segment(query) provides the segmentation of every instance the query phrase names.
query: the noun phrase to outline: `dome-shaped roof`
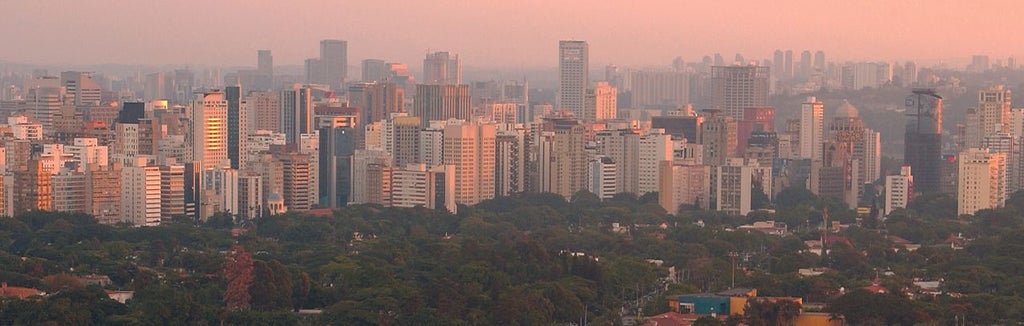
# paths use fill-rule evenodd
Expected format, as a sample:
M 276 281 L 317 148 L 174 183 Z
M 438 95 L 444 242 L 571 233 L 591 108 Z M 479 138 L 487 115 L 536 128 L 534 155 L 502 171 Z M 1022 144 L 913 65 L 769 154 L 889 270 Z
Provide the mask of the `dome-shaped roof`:
M 283 197 L 281 194 L 277 193 L 270 193 L 272 194 L 268 195 L 267 200 L 269 202 L 283 202 Z
M 835 116 L 840 117 L 851 118 L 858 117 L 858 112 L 857 108 L 852 105 L 848 100 L 843 100 L 842 104 L 837 108 Z

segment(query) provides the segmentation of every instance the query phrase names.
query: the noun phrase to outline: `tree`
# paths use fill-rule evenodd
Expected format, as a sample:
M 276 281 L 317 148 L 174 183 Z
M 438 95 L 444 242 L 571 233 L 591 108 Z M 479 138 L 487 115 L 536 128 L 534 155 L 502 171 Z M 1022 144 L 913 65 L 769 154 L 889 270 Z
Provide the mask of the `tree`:
M 794 301 L 783 299 L 774 300 L 766 299 L 750 298 L 747 302 L 744 312 L 744 316 L 749 324 L 755 326 L 784 326 L 791 325 L 795 318 L 800 312 L 800 305 Z
M 252 298 L 251 302 L 254 309 L 266 311 L 285 309 L 292 309 L 292 301 L 293 292 L 290 274 L 284 265 L 276 260 L 268 262 L 258 260 L 253 263 L 253 280 L 249 289 Z
M 228 284 L 224 296 L 224 300 L 229 310 L 244 310 L 248 308 L 251 300 L 250 289 L 253 279 L 253 262 L 251 257 L 241 245 L 235 245 L 227 258 L 223 272 Z

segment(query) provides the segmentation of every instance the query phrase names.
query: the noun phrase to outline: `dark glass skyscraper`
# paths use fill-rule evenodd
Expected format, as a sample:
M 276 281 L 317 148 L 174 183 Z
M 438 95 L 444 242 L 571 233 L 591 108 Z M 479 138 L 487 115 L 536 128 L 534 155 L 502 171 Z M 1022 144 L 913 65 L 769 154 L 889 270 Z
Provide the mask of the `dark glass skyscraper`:
M 240 162 L 240 118 L 241 86 L 229 86 L 225 88 L 225 98 L 227 102 L 228 128 L 227 143 L 228 143 L 227 154 L 231 162 L 231 169 L 238 169 Z
M 941 175 L 941 149 L 942 97 L 937 94 L 934 89 L 914 89 L 913 94 L 907 97 L 905 103 L 908 118 L 906 126 L 905 140 L 904 163 L 910 166 L 914 182 L 915 192 L 936 192 L 940 191 Z

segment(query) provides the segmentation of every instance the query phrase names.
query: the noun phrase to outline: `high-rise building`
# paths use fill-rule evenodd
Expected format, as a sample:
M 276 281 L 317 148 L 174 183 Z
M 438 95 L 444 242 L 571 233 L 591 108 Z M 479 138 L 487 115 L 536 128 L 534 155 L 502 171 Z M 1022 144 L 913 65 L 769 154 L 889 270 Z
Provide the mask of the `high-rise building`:
M 780 49 L 776 49 L 773 53 L 772 66 L 771 64 L 772 71 L 775 71 L 776 73 L 775 79 L 777 80 L 782 78 L 785 72 L 784 65 L 784 53 Z
M 983 209 L 993 209 L 1002 207 L 1007 196 L 1006 189 L 1006 166 L 1005 153 L 993 153 L 983 148 L 972 148 L 960 153 L 959 157 L 958 188 L 957 194 L 958 200 L 958 215 L 969 215 Z
M 273 57 L 270 50 L 257 50 L 257 68 L 253 79 L 252 88 L 260 90 L 269 90 L 275 88 L 274 80 Z
M 617 183 L 616 163 L 611 159 L 605 156 L 594 156 L 588 164 L 588 179 L 587 190 L 594 194 L 599 198 L 603 200 L 607 200 L 613 198 L 616 193 Z
M 737 136 L 737 156 L 743 156 L 746 150 L 750 136 L 756 131 L 770 132 L 774 131 L 774 125 L 775 109 L 772 107 L 748 107 L 743 110 L 743 115 L 742 119 L 738 121 L 737 126 L 738 135 Z
M 420 146 L 420 138 L 421 122 L 419 117 L 401 116 L 397 116 L 386 122 L 388 131 L 386 134 L 390 136 L 389 144 L 386 148 L 392 156 L 394 166 L 405 166 L 409 164 L 418 163 Z
M 908 165 L 903 165 L 900 170 L 900 174 L 887 176 L 885 180 L 885 202 L 884 211 L 885 215 L 891 214 L 895 209 L 906 208 L 911 199 L 913 198 L 915 190 L 915 180 L 912 174 L 912 167 Z
M 264 198 L 263 178 L 256 173 L 251 172 L 238 177 L 238 206 L 240 211 L 237 213 L 241 219 L 253 219 L 263 216 Z
M 528 146 L 525 129 L 517 128 L 510 130 L 498 130 L 495 137 L 495 196 L 508 196 L 526 191 L 525 190 L 525 172 Z
M 191 161 L 199 162 L 201 169 L 207 169 L 216 168 L 231 164 L 228 155 L 228 104 L 223 91 L 210 91 L 202 94 L 197 94 L 190 107 L 191 117 L 190 121 L 192 125 L 187 143 L 191 144 Z
M 311 208 L 319 205 L 320 196 L 319 191 L 319 176 L 320 178 L 319 167 L 320 147 L 318 130 L 314 130 L 310 133 L 304 133 L 300 135 L 300 140 L 298 144 L 298 152 L 309 156 L 309 200 Z
M 90 73 L 74 71 L 61 72 L 61 86 L 65 87 L 66 93 L 74 98 L 73 102 L 75 107 L 91 105 L 98 105 L 101 99 L 101 94 L 102 90 L 99 85 L 93 79 Z
M 537 164 L 537 191 L 556 193 L 569 200 L 576 192 L 586 189 L 587 163 L 585 148 L 585 127 L 573 119 L 555 118 L 545 119 L 538 127 L 540 131 L 535 133 L 537 150 L 536 160 Z
M 661 161 L 659 165 L 659 203 L 668 213 L 677 214 L 681 205 L 688 205 L 708 210 L 710 201 L 710 166 L 689 162 Z
M 414 102 L 414 116 L 420 117 L 423 126 L 428 126 L 431 120 L 445 120 L 452 119 L 469 120 L 472 113 L 468 85 L 433 85 L 421 84 L 416 86 L 416 96 Z
M 122 200 L 121 195 L 122 172 L 119 166 L 112 166 L 111 169 L 94 169 L 86 170 L 87 184 L 85 192 L 87 197 L 85 212 L 95 217 L 100 224 L 114 225 L 121 222 L 121 204 Z
M 392 113 L 396 113 L 405 112 L 405 90 L 394 83 L 386 82 L 363 82 L 359 83 L 354 83 L 349 86 L 349 92 L 350 106 L 360 109 L 360 122 L 362 127 L 368 124 L 388 119 Z
M 86 197 L 87 179 L 84 173 L 71 169 L 64 168 L 59 171 L 51 177 L 52 191 L 52 210 L 58 212 L 85 212 L 86 204 Z
M 759 184 L 766 196 L 771 196 L 771 167 L 760 167 L 756 161 L 745 162 L 743 158 L 732 158 L 726 164 L 715 167 L 712 178 L 715 183 L 713 189 L 715 196 L 716 210 L 731 214 L 745 215 L 752 210 L 752 198 L 755 184 Z
M 384 81 L 388 74 L 387 64 L 384 60 L 374 59 L 364 59 L 362 62 L 361 81 L 366 82 L 380 82 Z
M 690 74 L 684 71 L 633 70 L 627 70 L 622 76 L 621 85 L 615 85 L 620 93 L 628 93 L 631 97 L 630 107 L 645 109 L 656 109 L 668 107 L 674 108 L 684 106 L 690 103 Z
M 589 47 L 586 41 L 573 41 L 561 40 L 559 44 L 559 86 L 555 110 L 563 110 L 572 112 L 578 120 L 584 117 L 586 93 L 589 82 Z
M 801 104 L 799 136 L 799 143 L 800 147 L 799 154 L 801 158 L 816 160 L 820 160 L 822 156 L 822 149 L 821 145 L 824 141 L 823 104 L 814 97 L 809 97 Z
M 826 61 L 825 54 L 823 51 L 819 50 L 815 52 L 813 68 L 819 72 L 824 72 L 826 68 Z
M 311 95 L 312 91 L 310 87 L 296 84 L 293 88 L 280 91 L 279 99 L 280 125 L 279 130 L 286 135 L 287 143 L 294 144 L 298 142 L 300 134 L 313 132 L 313 112 L 314 112 Z M 290 205 L 288 209 L 294 209 Z
M 290 150 L 283 150 L 273 154 L 281 164 L 282 178 L 282 186 L 284 203 L 288 210 L 301 211 L 306 211 L 310 209 L 313 204 L 311 200 L 312 187 L 319 186 L 311 182 L 311 166 L 310 155 Z
M 122 168 L 121 173 L 121 204 L 122 220 L 134 226 L 155 226 L 160 224 L 161 220 L 161 172 L 159 166 L 148 165 L 148 157 L 139 157 L 136 164 Z
M 595 135 L 596 148 L 595 152 L 604 158 L 603 160 L 591 159 L 601 164 L 612 164 L 616 175 L 613 179 L 616 183 L 611 193 L 630 193 L 639 195 L 639 161 L 641 157 L 640 148 L 640 136 L 636 130 L 628 129 L 598 131 Z
M 735 156 L 737 144 L 737 125 L 733 117 L 719 110 L 705 110 L 701 113 L 705 115 L 703 123 L 701 124 L 700 139 L 700 144 L 703 145 L 703 160 L 705 164 L 715 166 L 724 165 L 728 162 L 730 158 Z
M 844 100 L 837 110 L 829 126 L 829 134 L 830 142 L 834 144 L 842 144 L 838 148 L 845 151 L 841 157 L 847 161 L 840 164 L 846 169 L 846 179 L 843 183 L 846 187 L 844 200 L 851 203 L 850 207 L 856 207 L 859 194 L 866 180 L 867 163 L 866 158 L 867 154 L 866 147 L 867 143 L 865 139 L 866 134 L 863 120 L 859 116 L 858 110 L 848 101 Z
M 585 101 L 585 108 L 583 113 L 582 120 L 587 121 L 599 121 L 616 119 L 617 93 L 616 88 L 605 82 L 599 82 L 592 88 L 587 90 Z
M 259 130 L 263 130 L 275 132 L 281 132 L 280 115 L 280 105 L 277 92 L 261 92 L 250 92 L 246 98 L 246 102 L 250 113 L 247 116 L 250 133 Z
M 475 205 L 481 201 L 494 198 L 495 194 L 494 174 L 495 170 L 495 143 L 496 129 L 494 125 L 469 122 L 450 123 L 444 128 L 443 151 L 444 164 L 454 166 L 455 176 L 455 203 L 466 205 Z
M 427 84 L 454 85 L 458 85 L 462 84 L 462 61 L 457 54 L 445 51 L 428 53 L 424 61 L 424 73 L 422 83 Z
M 785 58 L 783 63 L 782 78 L 779 79 L 792 79 L 794 76 L 794 72 L 793 51 L 788 49 L 785 53 Z
M 227 145 L 228 159 L 231 160 L 231 168 L 236 169 L 245 165 L 241 158 L 241 153 L 245 153 L 244 144 L 248 130 L 247 106 L 242 100 L 240 86 L 229 86 L 225 88 L 225 98 L 227 102 Z
M 805 50 L 801 54 L 800 68 L 799 73 L 799 77 L 803 78 L 807 78 L 810 76 L 813 69 L 812 56 L 810 51 Z
M 355 149 L 355 130 L 349 126 L 337 125 L 325 125 L 321 123 L 319 131 L 320 141 L 319 174 L 319 182 L 320 204 L 327 207 L 336 208 L 344 206 L 348 203 L 351 195 L 352 159 Z
M 978 107 L 973 110 L 968 110 L 966 137 L 966 147 L 971 148 L 981 147 L 982 140 L 987 136 L 1010 132 L 1010 110 L 1012 97 L 1010 90 L 1000 85 L 989 89 L 979 91 L 979 98 Z
M 940 188 L 942 155 L 942 98 L 933 89 L 915 89 L 912 94 L 906 98 L 906 111 L 908 115 L 905 134 L 904 164 L 908 165 L 918 192 L 923 193 L 938 192 Z
M 185 165 L 171 164 L 173 165 L 163 165 L 159 166 L 160 174 L 160 214 L 162 221 L 169 221 L 174 218 L 185 216 L 185 191 L 184 187 Z
M 348 71 L 347 42 L 343 40 L 322 40 L 320 43 L 320 53 L 319 64 L 323 74 L 324 79 L 320 83 L 325 84 L 335 91 L 343 91 Z
M 714 66 L 711 71 L 712 91 L 712 97 L 711 106 L 716 109 L 722 110 L 739 122 L 743 117 L 743 109 L 751 107 L 762 107 L 767 106 L 770 73 L 769 67 L 753 66 Z
M 444 209 L 451 213 L 457 213 L 457 206 L 455 198 L 455 167 L 448 165 L 441 165 L 430 168 L 423 164 L 411 164 L 401 168 L 392 170 L 390 176 L 391 180 L 390 205 L 396 207 L 413 207 L 420 206 L 431 209 Z
M 648 193 L 659 191 L 660 171 L 659 162 L 673 160 L 675 146 L 683 141 L 673 142 L 671 135 L 665 134 L 663 130 L 657 129 L 652 129 L 651 131 L 639 138 L 638 189 L 637 195 L 641 196 Z

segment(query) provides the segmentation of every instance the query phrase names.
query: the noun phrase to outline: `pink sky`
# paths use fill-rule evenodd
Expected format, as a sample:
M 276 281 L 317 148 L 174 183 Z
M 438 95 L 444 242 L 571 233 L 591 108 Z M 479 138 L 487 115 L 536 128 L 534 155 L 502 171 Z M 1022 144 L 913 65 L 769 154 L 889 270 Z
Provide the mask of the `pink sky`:
M 349 41 L 349 65 L 365 58 L 379 58 L 420 66 L 427 49 L 459 51 L 467 67 L 555 67 L 558 39 L 578 39 L 590 42 L 592 65 L 668 65 L 676 55 L 690 61 L 718 51 L 730 62 L 737 51 L 749 59 L 768 59 L 775 48 L 795 50 L 797 58 L 802 50 L 824 50 L 829 60 L 917 60 L 925 63 L 952 59 L 963 60 L 974 54 L 989 54 L 993 61 L 1024 52 L 1024 18 L 1024 2 L 943 0 L 921 1 L 803 1 L 712 1 L 662 0 L 644 1 L 514 0 L 410 1 L 217 0 L 131 1 L 117 0 L 0 0 L 0 61 L 39 64 L 222 64 L 255 66 L 256 49 L 272 49 L 276 65 L 299 65 L 305 58 L 317 56 L 319 39 L 343 39 Z

